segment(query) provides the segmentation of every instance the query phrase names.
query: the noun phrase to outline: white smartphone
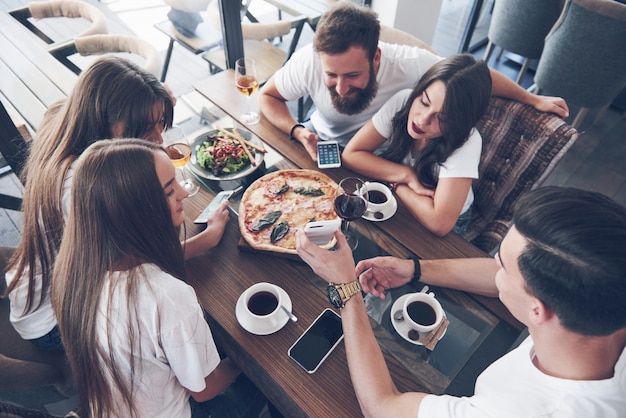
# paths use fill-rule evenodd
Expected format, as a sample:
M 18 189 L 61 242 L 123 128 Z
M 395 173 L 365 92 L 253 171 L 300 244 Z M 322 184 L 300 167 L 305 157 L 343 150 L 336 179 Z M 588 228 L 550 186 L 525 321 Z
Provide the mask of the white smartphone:
M 341 219 L 337 218 L 339 219 L 324 221 L 318 221 L 310 222 L 306 224 L 304 230 L 307 236 L 314 244 L 319 245 L 325 245 L 329 243 L 332 238 L 334 233 L 341 225 Z
M 209 204 L 198 216 L 194 221 L 195 224 L 207 223 L 212 211 L 223 201 L 229 199 L 236 193 L 240 191 L 243 188 L 240 186 L 234 190 L 230 190 L 224 191 L 219 192 Z
M 337 141 L 331 140 L 317 142 L 318 166 L 320 169 L 326 168 L 336 168 L 341 166 L 341 162 L 339 145 Z
M 340 316 L 331 309 L 326 308 L 304 332 L 292 346 L 288 349 L 288 355 L 309 374 L 314 373 L 343 338 L 343 330 Z

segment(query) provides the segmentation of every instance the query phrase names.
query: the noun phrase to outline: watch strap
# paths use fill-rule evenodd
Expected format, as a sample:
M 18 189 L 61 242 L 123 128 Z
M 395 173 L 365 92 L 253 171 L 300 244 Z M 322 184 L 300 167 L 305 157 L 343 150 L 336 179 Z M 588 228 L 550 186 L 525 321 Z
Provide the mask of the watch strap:
M 297 128 L 305 128 L 305 126 L 303 124 L 297 123 L 291 128 L 289 135 L 290 135 L 290 140 L 292 141 L 296 141 L 296 138 L 294 137 L 294 133 Z
M 417 287 L 421 277 L 421 272 L 420 259 L 416 257 L 412 257 L 410 258 L 414 263 L 414 273 L 413 277 L 410 282 L 410 284 L 416 287 Z
M 361 292 L 362 288 L 360 283 L 358 279 L 354 281 L 346 284 L 335 285 L 341 293 L 341 299 L 344 304 L 353 296 L 358 293 Z

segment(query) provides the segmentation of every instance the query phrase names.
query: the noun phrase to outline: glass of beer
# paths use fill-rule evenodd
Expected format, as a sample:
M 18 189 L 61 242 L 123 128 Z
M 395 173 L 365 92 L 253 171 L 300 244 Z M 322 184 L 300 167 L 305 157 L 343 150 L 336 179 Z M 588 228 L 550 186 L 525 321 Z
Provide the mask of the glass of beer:
M 251 96 L 259 89 L 259 83 L 256 68 L 255 60 L 248 58 L 241 58 L 236 61 L 235 70 L 235 84 L 239 92 L 246 96 L 248 99 L 248 111 L 241 115 L 241 120 L 245 125 L 250 125 L 258 123 L 260 119 L 259 114 L 251 110 Z
M 191 147 L 185 134 L 182 128 L 178 127 L 171 127 L 163 133 L 163 146 L 167 154 L 175 167 L 180 169 L 183 180 L 180 181 L 181 186 L 189 193 L 189 197 L 195 195 L 199 190 L 199 186 L 186 176 L 185 171 L 185 167 L 191 159 Z

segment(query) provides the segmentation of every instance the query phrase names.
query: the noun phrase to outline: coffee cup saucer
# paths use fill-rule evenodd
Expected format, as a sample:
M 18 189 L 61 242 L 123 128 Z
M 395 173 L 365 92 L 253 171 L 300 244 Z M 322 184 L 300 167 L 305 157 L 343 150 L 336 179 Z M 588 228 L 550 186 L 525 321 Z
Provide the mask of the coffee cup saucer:
M 396 300 L 392 306 L 390 311 L 391 321 L 394 328 L 399 335 L 404 339 L 410 343 L 416 345 L 425 345 L 418 340 L 416 341 L 409 338 L 408 334 L 411 329 L 407 322 L 408 321 L 395 319 L 395 313 L 403 310 L 404 303 L 407 297 L 408 297 L 412 294 L 405 294 Z M 443 332 L 439 338 L 440 341 L 446 333 L 447 329 L 443 331 Z M 420 339 L 428 334 L 420 335 Z M 446 317 L 444 312 L 444 318 Z
M 237 300 L 235 312 L 238 323 L 247 331 L 256 335 L 268 335 L 277 332 L 285 326 L 289 320 L 288 316 L 279 306 L 280 312 L 277 314 L 280 315 L 279 319 L 274 323 L 267 321 L 260 320 L 251 316 L 246 309 L 243 292 Z M 292 312 L 292 302 L 288 294 L 283 289 L 276 285 L 283 301 L 283 305 L 288 311 Z
M 384 221 L 392 217 L 396 212 L 398 207 L 396 198 L 392 195 L 388 200 L 388 202 L 382 211 L 382 217 L 376 218 L 374 211 L 367 210 L 361 218 L 371 221 L 378 222 Z

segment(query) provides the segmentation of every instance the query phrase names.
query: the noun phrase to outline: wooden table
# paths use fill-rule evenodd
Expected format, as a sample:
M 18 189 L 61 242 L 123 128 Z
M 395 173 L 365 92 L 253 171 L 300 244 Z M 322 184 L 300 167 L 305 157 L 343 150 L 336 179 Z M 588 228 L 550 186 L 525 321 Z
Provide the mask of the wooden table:
M 188 262 L 188 281 L 195 288 L 217 342 L 223 352 L 232 358 L 285 416 L 359 416 L 360 411 L 349 377 L 343 343 L 331 355 L 315 374 L 309 376 L 287 356 L 288 348 L 321 311 L 328 306 L 324 283 L 300 259 L 282 257 L 273 253 L 253 252 L 238 247 L 240 235 L 236 217 L 239 197 L 230 200 L 233 213 L 222 242 L 206 256 Z M 433 351 L 407 343 L 391 329 L 389 319 L 371 323 L 397 386 L 402 391 L 413 390 L 437 393 L 470 394 L 477 374 L 496 358 L 506 352 L 519 333 L 519 325 L 496 299 L 478 297 L 447 289 L 434 289 L 451 323 L 445 336 Z M 412 254 L 427 258 L 482 256 L 480 251 L 454 234 L 441 239 L 429 233 L 408 214 L 407 208 L 400 207 L 398 213 L 388 221 L 371 223 L 361 220 L 353 222 L 362 240 L 354 257 L 363 258 L 381 254 L 404 256 Z M 262 280 L 280 285 L 289 295 L 299 322 L 290 322 L 277 333 L 266 336 L 252 335 L 241 328 L 235 317 L 235 306 L 238 298 L 247 287 Z M 267 171 L 284 168 L 317 168 L 300 145 L 296 144 L 262 117 L 260 124 L 247 127 L 270 147 L 272 157 L 266 157 L 267 167 L 259 168 L 253 177 L 242 181 L 245 186 Z M 232 83 L 233 75 L 231 69 L 197 83 L 196 88 L 236 122 L 238 116 L 247 106 L 244 96 L 237 93 Z M 189 236 L 197 231 L 197 226 L 191 222 L 219 190 L 236 187 L 237 181 L 219 182 L 200 179 L 207 188 L 188 200 L 186 231 Z M 323 171 L 335 180 L 354 173 L 344 167 Z

